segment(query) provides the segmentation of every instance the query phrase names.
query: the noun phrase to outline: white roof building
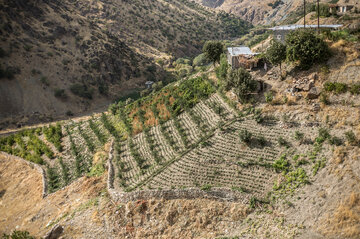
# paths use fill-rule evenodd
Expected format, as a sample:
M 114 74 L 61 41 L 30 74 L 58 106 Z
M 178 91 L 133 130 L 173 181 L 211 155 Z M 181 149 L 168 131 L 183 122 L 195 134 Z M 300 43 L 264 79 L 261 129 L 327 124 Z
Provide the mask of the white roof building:
M 271 30 L 272 30 L 274 35 L 274 39 L 276 39 L 282 42 L 285 42 L 285 39 L 287 35 L 288 34 L 292 31 L 299 29 L 304 29 L 304 25 L 285 25 L 281 26 L 276 26 L 268 29 Z M 320 25 L 319 27 L 322 29 L 330 29 L 335 30 L 343 26 L 344 25 Z M 305 25 L 305 28 L 308 29 L 317 29 L 318 27 L 318 25 Z
M 237 47 L 231 47 L 227 48 L 227 58 L 228 62 L 232 67 L 233 69 L 237 68 L 242 67 L 246 69 L 252 69 L 252 68 L 257 66 L 257 61 L 252 61 L 253 57 L 259 54 L 260 53 L 256 53 L 252 52 L 250 48 L 246 46 L 241 46 Z
M 230 53 L 230 56 L 249 55 L 254 56 L 252 55 L 257 55 L 260 53 L 253 53 L 249 47 L 244 46 L 240 46 L 238 47 L 231 47 L 227 48 L 228 52 L 229 55 Z
M 270 30 L 277 31 L 282 30 L 286 30 L 286 31 L 299 29 L 304 28 L 304 25 L 285 25 L 281 26 L 276 26 L 268 29 Z M 337 24 L 335 25 L 320 25 L 319 27 L 321 28 L 336 29 L 341 27 L 344 25 Z M 313 29 L 314 28 L 318 28 L 318 26 L 319 25 L 305 25 L 305 28 Z

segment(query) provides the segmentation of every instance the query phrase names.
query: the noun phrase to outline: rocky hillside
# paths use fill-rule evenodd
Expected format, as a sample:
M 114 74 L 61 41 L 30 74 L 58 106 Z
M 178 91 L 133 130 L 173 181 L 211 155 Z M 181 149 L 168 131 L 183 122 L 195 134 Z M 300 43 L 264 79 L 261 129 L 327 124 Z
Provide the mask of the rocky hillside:
M 0 0 L 1 19 L 0 30 L 1 39 L 0 44 L 0 127 L 14 126 L 59 118 L 103 109 L 116 98 L 123 97 L 143 88 L 146 80 L 165 81 L 165 75 L 160 65 L 155 63 L 155 58 L 163 58 L 165 63 L 169 58 L 195 54 L 199 52 L 205 40 L 235 37 L 247 32 L 249 24 L 228 14 L 217 14 L 187 0 L 167 1 L 147 1 L 143 0 L 133 1 L 76 1 L 72 0 L 58 1 L 48 1 Z
M 303 0 L 195 0 L 204 6 L 224 11 L 241 17 L 241 18 L 254 24 L 263 24 L 268 25 L 274 22 L 279 23 L 289 18 L 295 17 L 300 17 L 303 12 Z M 338 4 L 353 5 L 360 7 L 358 0 L 342 0 L 336 1 L 324 0 L 319 1 L 325 3 L 333 3 L 337 2 Z M 315 3 L 315 1 L 311 2 L 307 0 L 307 5 L 309 6 Z
M 217 79 L 214 71 L 207 72 L 208 77 L 203 80 L 196 78 L 171 84 L 155 94 L 126 105 L 120 103 L 111 107 L 111 111 L 75 122 L 68 121 L 0 138 L 0 174 L 0 233 L 10 233 L 15 229 L 29 231 L 33 236 L 42 237 L 57 224 L 63 228 L 62 236 L 68 238 L 180 238 L 225 238 L 306 238 L 333 239 L 342 238 L 357 239 L 360 232 L 360 158 L 360 115 L 359 42 L 340 40 L 329 44 L 333 55 L 325 65 L 317 65 L 306 71 L 300 71 L 288 64 L 282 67 L 287 73 L 285 80 L 280 80 L 279 68 L 275 67 L 266 72 L 260 70 L 251 72 L 254 78 L 264 81 L 267 92 L 256 96 L 256 108 L 233 101 L 234 95 L 219 89 L 215 90 Z

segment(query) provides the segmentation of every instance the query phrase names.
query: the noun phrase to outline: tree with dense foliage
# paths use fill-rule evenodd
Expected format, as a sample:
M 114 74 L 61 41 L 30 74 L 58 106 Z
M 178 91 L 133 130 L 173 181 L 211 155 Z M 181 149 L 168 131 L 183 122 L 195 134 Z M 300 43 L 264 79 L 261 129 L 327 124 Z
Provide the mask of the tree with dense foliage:
M 220 57 L 223 52 L 224 52 L 224 48 L 223 44 L 219 41 L 208 41 L 204 44 L 203 51 L 204 55 L 205 53 L 205 57 L 215 65 L 216 62 L 220 62 Z
M 228 68 L 229 70 L 229 65 L 227 61 L 227 57 L 226 54 L 222 54 L 220 58 L 220 66 L 216 68 L 216 73 L 217 77 L 221 80 L 225 80 L 227 76 Z
M 323 62 L 329 59 L 330 55 L 330 51 L 328 46 L 326 42 L 319 36 L 315 32 L 307 30 L 298 30 L 292 32 L 287 36 L 286 40 L 287 48 L 286 55 L 288 60 L 294 62 L 298 62 L 300 68 L 304 69 L 308 69 L 314 64 Z
M 204 53 L 201 54 L 194 58 L 192 66 L 193 65 L 194 67 L 199 66 L 204 66 L 208 64 L 209 62 Z
M 248 100 L 249 98 L 250 93 L 254 92 L 257 88 L 257 84 L 255 80 L 253 80 L 251 74 L 243 68 L 238 68 L 240 69 L 233 70 L 229 69 L 225 83 L 225 89 L 228 90 L 232 88 L 234 88 L 234 93 L 236 94 L 240 101 L 244 102 Z
M 286 60 L 286 46 L 280 42 L 275 40 L 274 39 L 271 43 L 270 47 L 267 49 L 266 54 L 266 58 L 271 64 L 276 65 L 274 66 L 280 65 L 280 75 L 281 73 L 281 66 L 282 62 Z

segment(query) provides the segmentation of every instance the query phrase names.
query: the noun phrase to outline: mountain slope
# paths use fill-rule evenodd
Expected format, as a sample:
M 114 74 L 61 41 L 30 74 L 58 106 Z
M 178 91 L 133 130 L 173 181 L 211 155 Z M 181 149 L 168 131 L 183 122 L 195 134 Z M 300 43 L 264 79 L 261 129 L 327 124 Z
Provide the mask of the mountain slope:
M 211 8 L 215 8 L 235 15 L 241 17 L 241 18 L 254 24 L 264 24 L 266 25 L 274 23 L 280 23 L 296 12 L 298 12 L 301 17 L 304 0 L 194 0 L 198 3 Z M 336 2 L 339 4 L 352 5 L 359 6 L 359 2 L 356 0 L 340 0 Z M 326 0 L 321 0 L 320 3 L 329 3 L 334 1 Z M 315 1 L 306 1 L 308 6 L 317 2 Z
M 154 58 L 167 58 L 198 54 L 204 42 L 209 39 L 218 39 L 234 37 L 247 32 L 249 24 L 228 14 L 218 14 L 186 0 L 168 1 L 150 1 L 140 0 L 136 1 L 102 0 L 77 1 L 73 0 L 57 1 L 0 0 L 1 21 L 0 32 L 1 37 L 0 46 L 0 126 L 18 125 L 65 117 L 65 112 L 69 115 L 90 112 L 105 108 L 113 100 L 144 88 L 144 82 L 148 80 L 160 81 L 165 79 L 165 74 L 159 65 L 154 63 Z

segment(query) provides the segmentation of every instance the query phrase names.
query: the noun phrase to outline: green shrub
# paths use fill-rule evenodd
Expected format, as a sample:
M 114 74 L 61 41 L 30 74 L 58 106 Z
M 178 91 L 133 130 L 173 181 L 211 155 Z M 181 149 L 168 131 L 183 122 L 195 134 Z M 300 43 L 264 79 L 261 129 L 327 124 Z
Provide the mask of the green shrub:
M 70 177 L 69 168 L 66 166 L 61 157 L 59 159 L 60 168 L 61 167 L 62 176 L 65 186 L 66 184 L 67 186 L 70 181 Z
M 333 136 L 329 138 L 329 142 L 332 146 L 333 145 L 339 146 L 343 144 L 343 142 L 341 138 L 334 136 Z
M 54 90 L 54 95 L 55 97 L 64 99 L 68 97 L 67 96 L 65 92 L 65 89 L 61 89 L 57 88 Z
M 328 129 L 324 128 L 320 128 L 318 131 L 318 136 L 315 141 L 320 144 L 321 144 L 327 140 L 329 140 L 331 136 Z
M 73 116 L 74 115 L 72 111 L 68 110 L 67 112 L 66 110 L 66 115 L 69 116 Z
M 70 88 L 71 92 L 74 94 L 83 98 L 92 99 L 92 95 L 93 93 L 92 89 L 89 89 L 88 86 L 87 86 L 83 84 L 73 84 Z
M 80 135 L 84 140 L 89 150 L 93 153 L 95 152 L 95 146 L 93 141 L 82 129 L 81 125 L 79 123 L 78 128 Z
M 278 142 L 280 146 L 288 147 L 288 143 L 284 138 L 280 136 L 278 139 Z
M 335 83 L 331 82 L 325 82 L 324 86 L 324 90 L 330 92 L 335 91 L 336 88 Z
M 50 84 L 48 80 L 47 77 L 43 76 L 40 78 L 40 82 L 44 85 L 47 86 L 51 85 Z
M 347 85 L 343 83 L 335 83 L 335 92 L 338 94 L 342 93 L 346 93 L 347 91 Z
M 347 140 L 349 143 L 349 144 L 353 145 L 357 145 L 358 143 L 357 137 L 356 136 L 354 132 L 352 131 L 347 131 L 345 134 L 345 136 Z
M 303 140 L 304 136 L 304 133 L 297 131 L 295 131 L 295 135 L 294 138 L 298 141 L 299 141 Z
M 179 65 L 180 64 L 191 65 L 191 61 L 189 59 L 185 58 L 179 58 L 176 60 L 176 64 Z
M 350 90 L 351 94 L 355 95 L 356 94 L 360 94 L 360 83 L 356 83 L 358 84 L 354 84 L 351 86 L 349 92 Z
M 51 193 L 55 191 L 60 188 L 60 179 L 55 169 L 48 166 L 47 167 L 47 171 L 48 187 L 49 193 Z
M 330 14 L 330 9 L 328 4 L 321 4 L 323 3 L 319 4 L 319 16 L 322 17 L 328 17 L 332 14 Z M 317 5 L 316 5 L 314 10 L 316 11 L 316 15 L 317 17 L 318 13 Z
M 23 47 L 25 51 L 29 51 L 27 52 L 32 51 L 30 50 L 34 47 L 32 46 L 27 44 L 26 43 Z
M 254 92 L 257 88 L 257 83 L 254 79 L 253 81 L 251 74 L 243 68 L 238 68 L 240 69 L 233 70 L 229 69 L 225 83 L 225 89 L 228 90 L 234 87 L 234 91 L 240 101 L 245 102 L 250 98 L 250 94 Z
M 315 176 L 319 170 L 319 169 L 324 168 L 326 163 L 326 159 L 324 158 L 320 160 L 315 163 L 312 168 L 313 170 L 313 175 Z
M 266 54 L 266 58 L 269 62 L 275 66 L 278 65 L 280 65 L 280 72 L 281 70 L 281 63 L 286 60 L 286 46 L 280 42 L 275 40 L 272 40 L 270 47 L 267 49 Z
M 103 95 L 107 96 L 109 91 L 109 88 L 107 84 L 103 81 L 99 81 L 98 84 L 98 92 L 102 95 Z
M 11 234 L 7 235 L 9 234 L 3 234 L 1 238 L 4 239 L 36 239 L 35 237 L 31 236 L 29 232 L 27 231 L 20 231 L 14 230 Z
M 267 141 L 266 141 L 265 137 L 261 135 L 261 136 L 258 137 L 257 140 L 259 144 L 263 147 L 265 146 Z
M 285 3 L 281 0 L 277 0 L 273 3 L 268 3 L 268 6 L 272 7 L 272 9 L 274 9 L 278 7 L 278 6 L 283 4 Z
M 253 134 L 248 131 L 249 130 L 243 129 L 245 130 L 241 130 L 239 133 L 239 137 L 241 142 L 250 143 L 251 141 L 252 135 Z
M 330 51 L 328 46 L 326 42 L 315 33 L 316 32 L 305 30 L 298 30 L 292 32 L 288 35 L 286 39 L 287 49 L 286 53 L 288 61 L 295 62 L 299 62 L 299 67 L 303 69 L 308 69 L 314 64 L 323 62 L 329 59 L 330 55 Z
M 326 31 L 325 33 L 326 37 L 333 41 L 345 40 L 348 41 L 354 42 L 358 41 L 358 37 L 354 35 L 350 34 L 349 30 L 345 29 L 344 30 L 332 31 Z
M 272 104 L 273 99 L 274 95 L 273 97 L 273 92 L 272 91 L 268 91 L 270 92 L 266 92 L 264 95 L 265 97 L 265 101 L 270 104 L 271 102 Z
M 289 162 L 286 158 L 286 155 L 283 155 L 279 158 L 281 159 L 276 160 L 273 164 L 274 165 L 272 165 L 274 169 L 278 172 L 288 172 L 290 167 L 290 163 Z
M 89 121 L 89 126 L 96 136 L 102 145 L 106 144 L 107 138 L 101 131 L 96 123 L 95 124 L 91 118 Z
M 217 41 L 208 41 L 204 44 L 203 48 L 203 52 L 205 56 L 208 61 L 213 62 L 213 64 L 220 62 L 220 57 L 221 55 L 224 51 L 224 46 L 221 42 Z
M 222 54 L 220 58 L 220 66 L 219 66 L 215 69 L 217 77 L 221 80 L 223 81 L 226 80 L 227 76 L 228 70 L 230 66 L 228 63 L 226 54 Z
M 43 133 L 44 133 L 46 138 L 49 142 L 53 143 L 56 149 L 60 152 L 62 152 L 63 148 L 61 144 L 61 141 L 63 136 L 62 132 L 62 128 L 60 124 L 58 123 L 57 122 L 56 126 L 52 126 L 46 127 L 43 128 Z
M 11 80 L 12 79 L 16 76 L 15 75 L 20 73 L 20 69 L 16 67 L 13 67 L 9 66 L 4 69 L 0 66 L 0 79 L 2 78 L 6 78 Z
M 320 102 L 324 103 L 325 105 L 329 105 L 330 103 L 328 96 L 326 93 L 321 93 L 319 98 Z
M 211 190 L 212 186 L 208 184 L 203 185 L 201 186 L 201 190 L 206 191 L 207 191 Z

